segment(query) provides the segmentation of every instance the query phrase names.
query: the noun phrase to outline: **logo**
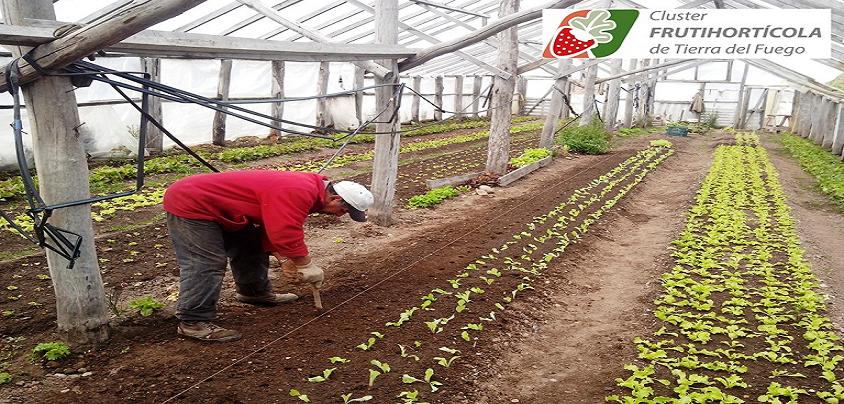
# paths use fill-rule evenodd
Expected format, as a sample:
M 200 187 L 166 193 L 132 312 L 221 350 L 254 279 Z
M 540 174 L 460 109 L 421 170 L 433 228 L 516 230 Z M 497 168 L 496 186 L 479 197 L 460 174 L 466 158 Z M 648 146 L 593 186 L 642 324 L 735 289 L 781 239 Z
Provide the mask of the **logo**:
M 609 56 L 617 51 L 631 29 L 639 14 L 638 10 L 628 9 L 615 9 L 609 10 L 597 9 L 595 10 L 578 10 L 567 15 L 560 23 L 555 33 L 547 44 L 543 53 L 543 58 L 600 58 Z

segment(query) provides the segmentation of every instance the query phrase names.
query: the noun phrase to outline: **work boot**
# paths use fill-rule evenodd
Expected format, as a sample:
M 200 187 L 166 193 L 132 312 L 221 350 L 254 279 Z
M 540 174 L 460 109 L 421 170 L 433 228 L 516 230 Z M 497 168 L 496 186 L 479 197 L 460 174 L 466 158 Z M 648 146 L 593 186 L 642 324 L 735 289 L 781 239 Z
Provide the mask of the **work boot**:
M 269 292 L 265 294 L 256 296 L 250 296 L 237 293 L 235 298 L 240 302 L 254 305 L 273 306 L 294 301 L 299 298 L 296 294 L 288 293 L 277 294 Z
M 241 334 L 234 330 L 226 329 L 205 321 L 181 321 L 177 328 L 177 334 L 187 337 L 205 341 L 224 342 L 234 341 L 241 338 Z

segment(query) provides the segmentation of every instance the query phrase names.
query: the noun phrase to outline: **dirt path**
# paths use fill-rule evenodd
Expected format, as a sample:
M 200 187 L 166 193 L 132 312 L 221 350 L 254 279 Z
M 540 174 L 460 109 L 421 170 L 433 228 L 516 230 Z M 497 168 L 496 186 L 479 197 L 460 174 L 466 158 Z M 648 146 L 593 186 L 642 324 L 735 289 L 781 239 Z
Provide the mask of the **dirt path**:
M 794 217 L 797 222 L 797 228 L 806 256 L 824 288 L 824 292 L 829 296 L 829 315 L 840 334 L 844 334 L 844 270 L 844 249 L 841 244 L 844 239 L 844 214 L 828 197 L 821 193 L 814 178 L 803 170 L 776 139 L 776 135 L 762 135 L 761 139 L 763 144 L 769 152 L 770 158 L 780 174 L 780 181 L 785 192 Z
M 511 402 L 534 403 L 601 403 L 613 385 L 614 378 L 621 375 L 623 365 L 635 357 L 632 338 L 652 330 L 655 322 L 648 308 L 659 286 L 658 277 L 668 266 L 669 243 L 685 224 L 682 213 L 687 209 L 710 164 L 715 140 L 711 138 L 674 140 L 679 152 L 634 191 L 620 210 L 606 216 L 596 235 L 601 241 L 574 249 L 570 258 L 551 270 L 550 282 L 524 309 L 542 313 L 532 318 L 526 318 L 512 330 L 514 343 L 502 343 L 499 361 L 484 372 L 494 376 L 479 381 L 474 391 L 483 393 L 466 395 L 465 403 L 494 403 Z

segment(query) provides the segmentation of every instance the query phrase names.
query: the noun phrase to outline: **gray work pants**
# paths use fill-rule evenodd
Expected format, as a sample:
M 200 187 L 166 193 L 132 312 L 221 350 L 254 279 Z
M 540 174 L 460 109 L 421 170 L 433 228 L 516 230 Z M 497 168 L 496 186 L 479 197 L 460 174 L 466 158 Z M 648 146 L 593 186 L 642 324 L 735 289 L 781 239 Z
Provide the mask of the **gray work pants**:
M 210 221 L 186 219 L 167 213 L 167 224 L 180 270 L 180 285 L 176 317 L 183 321 L 206 321 L 216 319 L 216 309 L 228 260 L 230 259 L 232 273 L 239 294 L 257 296 L 271 292 L 271 286 L 268 278 L 269 256 L 262 248 L 262 230 L 251 225 L 237 232 L 225 232 L 218 223 Z

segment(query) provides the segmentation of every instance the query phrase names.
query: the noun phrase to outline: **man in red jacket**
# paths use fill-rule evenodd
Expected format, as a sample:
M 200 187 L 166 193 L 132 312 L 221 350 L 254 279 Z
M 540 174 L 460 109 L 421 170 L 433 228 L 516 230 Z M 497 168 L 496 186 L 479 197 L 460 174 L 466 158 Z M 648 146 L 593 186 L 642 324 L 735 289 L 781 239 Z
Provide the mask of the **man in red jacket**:
M 240 338 L 240 333 L 217 326 L 209 321 L 216 319 L 216 308 L 226 267 L 229 260 L 237 290 L 236 299 L 242 302 L 260 305 L 275 305 L 297 299 L 296 294 L 274 294 L 268 278 L 269 252 L 281 261 L 287 259 L 291 264 L 284 265 L 303 281 L 320 288 L 325 274 L 311 259 L 304 241 L 304 223 L 309 214 L 320 213 L 341 216 L 348 213 L 354 221 L 366 221 L 365 211 L 373 204 L 372 194 L 362 185 L 348 181 L 332 183 L 319 174 L 309 173 L 249 170 L 195 175 L 176 181 L 165 192 L 163 205 L 167 213 L 167 224 L 180 268 L 180 288 L 176 315 L 181 321 L 177 329 L 177 334 L 208 341 L 232 341 Z

